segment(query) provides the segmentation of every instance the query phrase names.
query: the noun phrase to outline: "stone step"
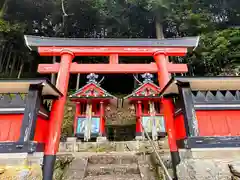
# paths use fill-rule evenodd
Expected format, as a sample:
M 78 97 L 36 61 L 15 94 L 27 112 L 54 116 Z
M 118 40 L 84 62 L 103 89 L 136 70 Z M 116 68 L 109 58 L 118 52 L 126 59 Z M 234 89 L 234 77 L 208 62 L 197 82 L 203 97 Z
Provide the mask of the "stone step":
M 88 176 L 83 179 L 85 180 L 142 180 L 140 174 L 139 175 L 135 174 L 131 174 L 127 175 L 108 175 L 92 176 Z
M 88 165 L 86 174 L 89 176 L 107 175 L 117 175 L 134 174 L 140 174 L 140 172 L 136 163 L 132 164 L 100 164 Z
M 171 177 L 175 176 L 174 175 L 173 169 L 167 169 Z
M 137 163 L 137 159 L 136 156 L 132 155 L 94 155 L 89 157 L 88 162 L 90 164 L 128 164 Z
M 82 179 L 85 175 L 85 171 L 87 164 L 87 158 L 77 158 L 73 160 L 70 164 L 69 166 L 68 164 L 67 170 L 64 174 L 64 175 L 62 179 L 67 180 L 72 180 L 79 179 L 83 180 Z

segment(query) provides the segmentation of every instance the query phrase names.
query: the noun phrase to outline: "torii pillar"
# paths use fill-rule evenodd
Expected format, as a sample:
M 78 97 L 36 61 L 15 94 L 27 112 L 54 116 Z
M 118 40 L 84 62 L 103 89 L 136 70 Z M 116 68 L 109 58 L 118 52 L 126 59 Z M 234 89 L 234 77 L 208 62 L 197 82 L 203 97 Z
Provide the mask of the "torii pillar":
M 70 67 L 75 54 L 70 51 L 65 50 L 61 52 L 61 59 L 59 71 L 57 79 L 56 86 L 60 91 L 63 95 L 62 97 L 54 101 L 53 102 L 50 115 L 49 130 L 48 138 L 46 144 L 43 163 L 43 180 L 52 180 L 53 176 L 53 172 L 56 158 L 56 152 L 57 154 L 60 138 L 61 133 L 61 128 L 64 115 L 64 109 L 66 101 L 70 74 Z
M 166 127 L 168 136 L 168 141 L 171 154 L 172 164 L 172 166 L 174 174 L 174 178 L 177 178 L 176 170 L 176 166 L 180 163 L 180 158 L 177 145 L 176 142 L 175 128 L 174 123 L 174 108 L 173 103 L 171 99 L 163 98 L 162 97 L 163 110 Z M 156 62 L 158 70 L 158 79 L 159 85 L 161 89 L 162 90 L 169 81 L 170 80 L 170 76 L 169 72 L 167 68 L 168 60 L 167 62 L 165 54 L 159 53 L 155 53 L 154 56 L 154 58 Z

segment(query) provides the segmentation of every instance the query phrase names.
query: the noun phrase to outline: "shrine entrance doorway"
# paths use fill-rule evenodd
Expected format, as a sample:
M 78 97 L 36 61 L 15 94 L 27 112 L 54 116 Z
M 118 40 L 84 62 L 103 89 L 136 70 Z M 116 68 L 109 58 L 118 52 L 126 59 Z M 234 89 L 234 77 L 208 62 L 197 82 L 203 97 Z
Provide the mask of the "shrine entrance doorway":
M 133 125 L 106 125 L 106 135 L 108 140 L 111 141 L 133 141 L 135 138 L 135 128 L 136 124 L 131 124 Z

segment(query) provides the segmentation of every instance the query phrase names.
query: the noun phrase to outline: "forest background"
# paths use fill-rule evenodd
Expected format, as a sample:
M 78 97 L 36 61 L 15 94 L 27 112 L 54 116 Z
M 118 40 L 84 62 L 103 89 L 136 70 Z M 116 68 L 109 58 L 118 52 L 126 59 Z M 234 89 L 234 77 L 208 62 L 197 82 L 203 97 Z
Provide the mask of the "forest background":
M 171 38 L 189 36 L 201 36 L 199 47 L 194 52 L 183 58 L 170 58 L 170 61 L 181 63 L 187 63 L 189 66 L 189 75 L 202 75 L 208 76 L 217 75 L 239 75 L 240 69 L 240 0 L 0 0 L 0 78 L 11 77 L 11 78 L 36 77 L 40 76 L 37 72 L 37 65 L 40 63 L 50 63 L 59 61 L 59 57 L 40 57 L 35 53 L 30 52 L 25 46 L 23 36 L 23 34 L 56 37 L 91 38 L 156 38 L 160 39 L 165 38 Z M 136 84 L 132 75 L 105 75 L 106 77 L 103 83 L 103 87 L 110 92 L 123 94 L 127 94 L 131 92 Z M 86 75 L 71 75 L 70 89 L 78 88 L 86 83 Z M 107 57 L 77 57 L 74 61 L 81 63 L 100 63 L 107 62 Z M 132 58 L 126 57 L 120 59 L 120 62 L 129 63 L 149 63 L 154 59 L 144 57 Z M 49 77 L 54 83 L 56 76 Z

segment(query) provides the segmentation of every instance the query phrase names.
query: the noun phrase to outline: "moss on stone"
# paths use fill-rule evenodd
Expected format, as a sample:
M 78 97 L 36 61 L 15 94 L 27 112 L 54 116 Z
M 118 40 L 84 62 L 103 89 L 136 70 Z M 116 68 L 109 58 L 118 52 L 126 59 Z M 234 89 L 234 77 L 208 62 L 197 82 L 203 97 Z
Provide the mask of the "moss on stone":
M 24 179 L 29 180 L 42 180 L 42 169 L 40 165 L 38 164 L 33 164 L 29 165 L 28 166 L 27 161 L 23 161 L 23 163 L 18 165 L 8 165 L 0 166 L 0 179 L 3 180 L 20 180 Z
M 64 118 L 62 126 L 62 130 L 61 137 L 64 138 L 73 136 L 73 124 L 75 113 L 75 104 L 68 99 L 65 106 L 64 114 Z
M 70 163 L 73 161 L 74 157 L 70 155 L 65 155 L 67 156 L 61 156 L 57 157 L 55 164 L 53 178 L 53 180 L 62 180 L 65 172 Z

